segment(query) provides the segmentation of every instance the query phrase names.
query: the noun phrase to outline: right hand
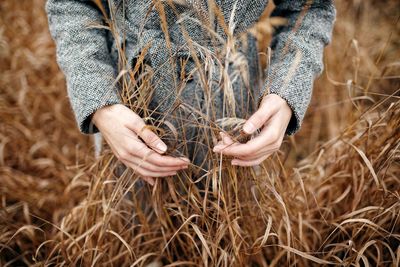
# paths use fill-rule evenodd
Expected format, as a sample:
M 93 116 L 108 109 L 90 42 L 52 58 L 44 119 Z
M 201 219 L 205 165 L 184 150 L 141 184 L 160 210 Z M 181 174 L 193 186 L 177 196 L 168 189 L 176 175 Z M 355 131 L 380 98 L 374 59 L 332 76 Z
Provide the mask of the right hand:
M 100 131 L 115 155 L 120 161 L 137 172 L 139 176 L 150 184 L 154 185 L 154 178 L 175 175 L 178 170 L 187 168 L 190 161 L 188 158 L 180 158 L 162 155 L 167 149 L 166 145 L 152 130 L 143 127 L 146 125 L 143 119 L 137 114 L 127 107 L 122 104 L 115 104 L 100 108 L 92 115 L 92 121 Z M 145 144 L 138 138 L 141 137 Z

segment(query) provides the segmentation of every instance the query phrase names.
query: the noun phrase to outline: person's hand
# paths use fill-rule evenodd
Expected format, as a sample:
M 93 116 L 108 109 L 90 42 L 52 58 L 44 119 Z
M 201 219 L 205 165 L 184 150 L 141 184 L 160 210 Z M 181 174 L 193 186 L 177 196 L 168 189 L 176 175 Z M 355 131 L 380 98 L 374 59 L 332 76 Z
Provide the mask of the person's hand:
M 258 165 L 273 153 L 280 148 L 286 130 L 293 112 L 285 100 L 276 94 L 271 93 L 265 96 L 260 104 L 259 109 L 247 120 L 243 126 L 243 131 L 248 134 L 253 134 L 257 129 L 261 129 L 260 133 L 255 137 L 246 143 L 242 144 L 243 143 L 234 142 L 227 134 L 220 132 L 222 138 L 213 149 L 214 152 L 235 157 L 231 162 L 233 165 L 248 166 Z
M 137 172 L 140 177 L 152 185 L 154 185 L 154 177 L 163 177 L 175 175 L 177 171 L 188 167 L 189 159 L 185 158 L 179 158 L 162 155 L 167 149 L 166 145 L 154 132 L 147 128 L 144 128 L 145 124 L 144 120 L 137 114 L 127 107 L 121 104 L 114 104 L 99 109 L 92 115 L 92 121 L 100 131 L 115 155 L 120 161 Z M 140 137 L 145 143 L 142 142 L 139 138 Z

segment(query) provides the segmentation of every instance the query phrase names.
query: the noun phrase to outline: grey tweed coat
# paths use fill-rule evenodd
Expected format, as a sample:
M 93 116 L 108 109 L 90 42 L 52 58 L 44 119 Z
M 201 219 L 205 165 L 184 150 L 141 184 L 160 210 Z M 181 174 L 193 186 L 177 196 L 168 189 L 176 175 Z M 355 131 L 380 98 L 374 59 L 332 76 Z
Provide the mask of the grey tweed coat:
M 46 7 L 50 32 L 56 44 L 57 61 L 66 78 L 68 94 L 80 131 L 86 134 L 97 132 L 96 128 L 91 126 L 90 117 L 98 109 L 106 105 L 121 103 L 118 91 L 114 83 L 117 69 L 117 47 L 117 42 L 105 28 L 88 27 L 94 23 L 104 24 L 102 12 L 91 0 L 47 0 Z M 285 99 L 293 111 L 293 115 L 286 130 L 286 135 L 292 135 L 299 130 L 311 98 L 313 81 L 323 71 L 323 48 L 330 42 L 336 11 L 332 0 L 274 0 L 276 7 L 272 15 L 288 18 L 287 25 L 279 27 L 274 35 L 271 47 L 273 51 L 268 73 L 269 73 L 259 97 L 269 88 L 269 93 L 275 93 Z M 169 92 L 173 69 L 166 63 L 169 55 L 160 19 L 159 10 L 154 0 L 98 0 L 107 6 L 115 7 L 117 20 L 121 22 L 121 34 L 125 34 L 125 40 L 128 62 L 137 56 L 143 48 L 151 42 L 149 53 L 149 59 L 153 65 L 161 68 L 157 76 L 158 84 L 155 94 L 160 99 L 164 99 L 161 112 L 167 112 L 175 96 Z M 204 38 L 205 31 L 201 21 L 205 18 L 210 19 L 210 0 L 175 0 L 174 10 L 165 0 L 160 2 L 164 7 L 169 35 L 172 45 L 171 50 L 176 58 L 190 55 L 180 26 L 184 25 L 188 35 L 196 42 L 211 49 L 211 38 Z M 215 0 L 228 24 L 232 13 L 235 25 L 234 34 L 243 32 L 256 22 L 268 4 L 268 0 Z M 226 36 L 222 26 L 216 23 L 214 30 L 223 40 Z M 118 8 L 123 1 L 125 8 Z

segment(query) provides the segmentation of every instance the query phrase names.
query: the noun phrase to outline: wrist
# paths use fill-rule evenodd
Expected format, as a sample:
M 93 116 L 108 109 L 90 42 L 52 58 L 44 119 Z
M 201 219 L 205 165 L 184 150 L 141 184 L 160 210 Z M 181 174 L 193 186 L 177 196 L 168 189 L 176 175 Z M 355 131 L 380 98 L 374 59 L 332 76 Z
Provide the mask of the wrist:
M 279 103 L 279 106 L 283 107 L 286 110 L 292 115 L 293 111 L 286 99 L 275 93 L 271 93 L 266 95 L 261 99 L 260 105 L 261 105 L 265 102 L 270 101 L 275 103 Z
M 107 105 L 100 108 L 93 112 L 90 116 L 91 121 L 94 125 L 98 126 L 99 121 L 101 121 L 101 118 L 104 117 L 104 114 L 108 114 L 108 113 L 113 111 L 116 107 L 117 106 L 122 104 L 113 104 L 111 105 Z
M 277 94 L 273 93 L 270 93 L 277 95 L 282 101 L 283 105 L 283 109 L 287 115 L 285 117 L 287 120 L 287 125 L 286 129 L 285 134 L 289 136 L 292 135 L 299 130 L 300 126 L 300 120 L 298 116 L 299 115 L 292 103 L 288 100 L 291 100 L 284 97 L 286 96 L 281 96 Z

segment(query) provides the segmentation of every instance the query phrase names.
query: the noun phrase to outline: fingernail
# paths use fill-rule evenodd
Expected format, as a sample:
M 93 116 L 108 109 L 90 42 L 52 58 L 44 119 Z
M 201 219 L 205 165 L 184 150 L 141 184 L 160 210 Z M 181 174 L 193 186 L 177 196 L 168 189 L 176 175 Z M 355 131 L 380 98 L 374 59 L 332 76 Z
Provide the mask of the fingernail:
M 162 142 L 158 142 L 160 143 L 157 143 L 156 147 L 161 151 L 165 152 L 167 150 L 167 146 Z
M 232 165 L 238 165 L 238 162 L 233 160 L 231 162 Z
M 253 133 L 256 129 L 255 125 L 251 122 L 250 121 L 244 124 L 246 125 L 243 126 L 243 130 L 249 134 Z

